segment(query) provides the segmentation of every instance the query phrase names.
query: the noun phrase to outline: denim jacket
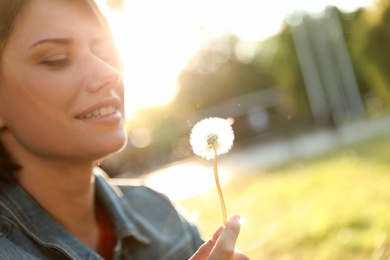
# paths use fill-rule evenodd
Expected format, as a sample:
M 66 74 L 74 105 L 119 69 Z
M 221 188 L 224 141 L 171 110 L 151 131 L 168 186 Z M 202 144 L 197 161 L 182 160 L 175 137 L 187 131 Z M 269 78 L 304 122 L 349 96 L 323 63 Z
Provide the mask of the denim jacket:
M 99 171 L 96 175 L 96 192 L 98 197 L 102 202 L 113 224 L 117 240 L 113 259 L 154 260 L 180 260 L 188 259 L 203 242 L 195 226 L 186 220 L 174 207 L 166 197 L 144 186 L 117 185 L 109 184 L 112 180 Z M 102 259 L 98 254 L 84 245 L 58 224 L 24 189 L 17 185 L 4 184 L 0 188 L 0 259 L 4 260 L 35 259 Z

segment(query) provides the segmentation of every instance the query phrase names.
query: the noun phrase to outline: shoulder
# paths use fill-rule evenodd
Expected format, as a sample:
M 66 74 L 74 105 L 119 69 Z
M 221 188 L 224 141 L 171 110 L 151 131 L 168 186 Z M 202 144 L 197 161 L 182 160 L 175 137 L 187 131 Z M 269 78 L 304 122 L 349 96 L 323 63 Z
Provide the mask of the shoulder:
M 17 245 L 1 233 L 3 231 L 0 231 L 0 259 L 18 259 L 22 260 L 27 259 L 25 260 L 34 259 L 40 259 L 30 254 L 22 247 Z
M 11 216 L 7 214 L 7 211 L 3 211 L 0 205 L 0 259 L 16 259 L 20 260 L 49 259 L 59 259 L 63 255 L 55 250 L 47 250 L 44 245 L 38 243 L 27 234 L 26 231 L 23 231 L 20 225 Z

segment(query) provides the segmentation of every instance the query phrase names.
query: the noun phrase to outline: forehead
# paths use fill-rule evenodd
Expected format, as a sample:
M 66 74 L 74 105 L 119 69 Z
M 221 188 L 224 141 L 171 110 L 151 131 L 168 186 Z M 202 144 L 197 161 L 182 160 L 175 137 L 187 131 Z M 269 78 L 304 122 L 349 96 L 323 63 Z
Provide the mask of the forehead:
M 85 1 L 75 0 L 77 1 L 53 0 L 32 0 L 25 6 L 16 20 L 9 40 L 15 37 L 19 40 L 31 38 L 31 40 L 38 39 L 44 37 L 55 37 L 60 36 L 65 33 L 76 33 L 87 29 L 90 30 L 100 28 L 100 24 L 91 6 L 87 5 Z

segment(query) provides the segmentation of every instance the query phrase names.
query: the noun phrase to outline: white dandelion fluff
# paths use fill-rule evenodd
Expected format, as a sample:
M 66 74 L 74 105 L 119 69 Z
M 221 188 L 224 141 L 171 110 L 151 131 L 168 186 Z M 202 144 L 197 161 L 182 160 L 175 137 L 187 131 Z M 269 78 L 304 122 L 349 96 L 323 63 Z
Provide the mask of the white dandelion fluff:
M 231 148 L 233 144 L 234 138 L 234 133 L 232 128 L 227 120 L 220 118 L 215 117 L 211 118 L 207 118 L 202 120 L 195 125 L 191 131 L 190 140 L 191 145 L 195 154 L 208 160 L 214 159 L 215 154 L 219 155 L 227 153 Z

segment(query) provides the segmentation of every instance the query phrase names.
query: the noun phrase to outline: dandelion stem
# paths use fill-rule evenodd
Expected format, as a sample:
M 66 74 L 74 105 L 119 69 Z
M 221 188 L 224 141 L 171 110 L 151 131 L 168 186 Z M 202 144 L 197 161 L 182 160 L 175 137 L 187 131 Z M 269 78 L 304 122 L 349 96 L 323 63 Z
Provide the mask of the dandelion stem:
M 217 156 L 217 152 L 214 148 L 215 152 L 214 159 L 214 173 L 216 185 L 219 197 L 222 210 L 223 220 L 223 224 L 225 225 L 227 221 L 227 217 L 226 208 L 223 196 L 222 191 L 220 184 L 218 175 L 217 160 L 218 154 Z

